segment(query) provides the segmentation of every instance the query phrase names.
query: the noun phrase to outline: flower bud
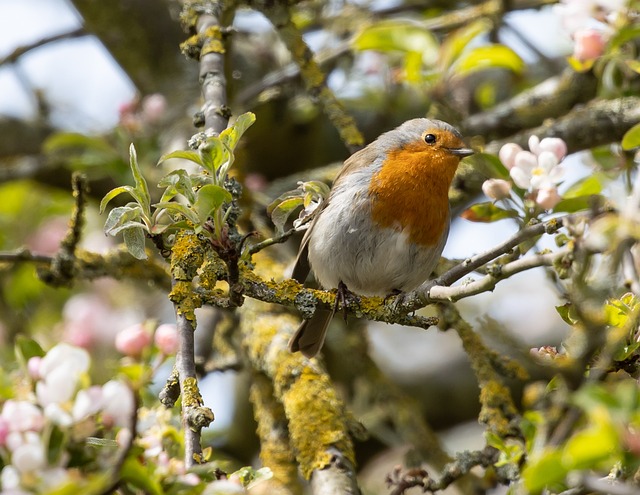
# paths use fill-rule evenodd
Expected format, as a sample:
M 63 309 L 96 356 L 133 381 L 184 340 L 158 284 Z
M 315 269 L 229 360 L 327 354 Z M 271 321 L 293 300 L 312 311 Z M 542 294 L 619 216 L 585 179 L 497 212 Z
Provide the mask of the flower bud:
M 172 355 L 176 353 L 179 345 L 178 332 L 175 324 L 161 324 L 156 330 L 154 336 L 154 341 L 159 350 L 165 355 Z
M 574 33 L 574 48 L 573 57 L 580 61 L 594 60 L 604 53 L 604 49 L 606 44 L 603 32 L 588 27 L 587 29 L 580 29 Z
M 511 182 L 505 180 L 499 179 L 488 179 L 483 183 L 482 188 L 483 193 L 489 198 L 493 200 L 499 200 L 504 199 L 509 197 L 512 186 Z
M 511 169 L 515 164 L 515 157 L 519 152 L 523 151 L 522 147 L 515 143 L 507 143 L 500 148 L 499 154 L 499 158 L 504 165 L 507 169 Z
M 537 194 L 535 199 L 536 203 L 543 207 L 544 209 L 549 210 L 555 207 L 559 203 L 562 198 L 558 193 L 556 188 L 553 187 L 549 188 L 544 188 L 539 190 Z
M 143 324 L 136 324 L 121 331 L 116 335 L 115 342 L 116 349 L 123 354 L 132 357 L 138 357 L 142 354 L 143 350 L 149 346 L 151 342 L 151 336 Z

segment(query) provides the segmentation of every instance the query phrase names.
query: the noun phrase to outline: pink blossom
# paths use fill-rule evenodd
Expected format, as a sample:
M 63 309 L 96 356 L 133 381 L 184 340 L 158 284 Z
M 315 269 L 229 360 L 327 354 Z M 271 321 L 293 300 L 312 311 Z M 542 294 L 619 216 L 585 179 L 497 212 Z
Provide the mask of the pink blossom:
M 6 401 L 3 407 L 1 415 L 2 419 L 7 423 L 10 431 L 18 432 L 35 431 L 40 431 L 44 424 L 44 418 L 42 412 L 38 407 L 31 403 L 26 401 L 10 400 Z
M 482 190 L 487 197 L 493 200 L 498 200 L 505 199 L 509 197 L 512 186 L 510 182 L 505 180 L 499 179 L 489 179 L 484 182 L 482 186 Z
M 10 426 L 8 421 L 2 417 L 0 415 L 0 446 L 4 446 L 5 444 L 10 431 Z
M 36 385 L 36 395 L 40 405 L 46 406 L 52 403 L 60 404 L 70 400 L 74 394 L 82 374 L 88 371 L 90 360 L 89 355 L 86 350 L 65 343 L 61 343 L 52 348 L 42 359 L 39 371 L 42 378 Z
M 37 380 L 41 378 L 40 369 L 42 358 L 39 356 L 33 356 L 28 360 L 27 364 L 27 368 L 29 375 L 33 380 Z
M 603 54 L 606 44 L 604 33 L 598 30 L 590 28 L 577 30 L 574 35 L 574 48 L 573 57 L 580 61 L 584 61 L 596 59 Z
M 103 394 L 102 387 L 98 386 L 93 386 L 86 389 L 81 389 L 77 394 L 75 398 L 72 410 L 72 416 L 75 421 L 79 421 L 95 414 L 99 412 L 103 406 Z
M 12 465 L 21 473 L 31 472 L 39 469 L 45 466 L 47 462 L 46 460 L 45 449 L 39 436 L 33 433 L 30 435 L 25 435 L 24 443 L 13 450 L 11 457 Z
M 158 122 L 162 119 L 166 112 L 167 104 L 166 98 L 162 94 L 156 93 L 146 96 L 142 101 L 142 118 L 147 122 L 153 124 Z
M 143 324 L 139 323 L 126 328 L 117 334 L 115 340 L 115 346 L 118 351 L 128 356 L 135 357 L 139 357 L 142 353 L 151 343 L 152 337 Z
M 566 153 L 567 147 L 563 140 L 556 138 L 545 138 L 541 140 L 536 136 L 531 136 L 529 140 L 529 147 L 531 151 L 519 151 L 511 158 L 513 165 L 510 169 L 510 175 L 516 185 L 521 188 L 534 191 L 540 189 L 555 189 L 556 185 L 562 181 L 564 170 L 560 163 Z
M 121 381 L 112 380 L 102 385 L 103 403 L 102 413 L 105 424 L 119 426 L 128 426 L 135 412 L 134 410 L 135 404 L 133 394 L 130 388 Z
M 501 161 L 507 169 L 511 169 L 515 164 L 515 158 L 517 154 L 523 151 L 522 147 L 515 143 L 507 143 L 501 147 L 499 153 L 499 157 Z
M 177 328 L 175 324 L 161 324 L 156 330 L 154 336 L 155 344 L 164 355 L 172 355 L 177 352 L 179 345 L 179 338 Z
M 562 199 L 555 187 L 549 187 L 547 188 L 543 188 L 538 191 L 535 199 L 536 203 L 548 210 L 554 208 Z

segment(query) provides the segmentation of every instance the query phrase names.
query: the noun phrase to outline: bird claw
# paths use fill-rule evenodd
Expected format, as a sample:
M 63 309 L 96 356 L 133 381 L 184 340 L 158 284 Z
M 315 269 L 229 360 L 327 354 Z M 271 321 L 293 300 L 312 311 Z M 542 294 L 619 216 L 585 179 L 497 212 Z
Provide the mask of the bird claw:
M 350 291 L 344 283 L 341 280 L 338 285 L 335 303 L 333 309 L 333 313 L 337 312 L 340 305 L 343 311 L 343 317 L 346 323 L 348 314 L 348 309 L 349 305 L 354 303 L 359 305 L 360 301 L 358 297 L 354 293 Z

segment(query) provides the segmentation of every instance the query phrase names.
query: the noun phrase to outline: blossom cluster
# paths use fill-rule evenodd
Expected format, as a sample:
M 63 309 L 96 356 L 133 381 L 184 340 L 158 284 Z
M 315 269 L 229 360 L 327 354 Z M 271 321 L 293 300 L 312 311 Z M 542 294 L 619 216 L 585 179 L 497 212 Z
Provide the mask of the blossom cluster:
M 564 28 L 572 36 L 574 43 L 573 58 L 581 62 L 594 60 L 604 53 L 606 43 L 614 32 L 614 27 L 628 0 L 562 0 L 555 8 L 556 13 L 560 16 Z
M 5 401 L 0 411 L 0 457 L 4 466 L 0 475 L 0 486 L 4 495 L 21 495 L 33 492 L 37 493 L 69 481 L 73 476 L 73 470 L 65 469 L 71 455 L 62 448 L 58 456 L 51 456 L 52 432 L 56 430 L 62 432 L 71 439 L 76 438 L 80 430 L 83 435 L 108 434 L 130 426 L 135 414 L 135 403 L 132 391 L 127 384 L 119 380 L 112 380 L 100 386 L 81 387 L 87 380 L 90 358 L 86 350 L 63 343 L 54 347 L 43 357 L 35 356 L 30 358 L 27 365 L 32 385 L 22 397 L 15 397 Z
M 215 469 L 189 472 L 183 459 L 180 416 L 176 410 L 167 409 L 157 401 L 138 407 L 132 386 L 125 380 L 112 379 L 101 385 L 92 384 L 90 378 L 91 358 L 86 349 L 61 342 L 46 353 L 38 352 L 27 360 L 21 374 L 17 372 L 13 378 L 16 384 L 8 397 L 0 394 L 0 495 L 29 495 L 57 491 L 67 493 L 83 493 L 84 487 L 89 486 L 92 478 L 123 465 L 118 459 L 122 454 L 130 457 L 126 462 L 135 463 L 168 493 L 213 495 L 246 493 L 246 488 L 271 477 L 271 471 L 267 468 L 256 470 L 246 467 L 220 480 Z M 115 346 L 127 356 L 121 361 L 123 372 L 128 367 L 146 366 L 145 360 L 157 357 L 159 362 L 175 351 L 177 346 L 177 333 L 175 325 L 161 325 L 152 334 L 144 323 L 124 329 L 118 336 Z M 137 384 L 143 388 L 151 384 L 147 382 Z M 152 396 L 140 390 L 139 396 Z M 114 471 L 113 478 L 122 475 Z M 157 349 L 150 348 L 153 341 Z
M 562 139 L 549 137 L 541 140 L 535 135 L 530 137 L 528 144 L 529 150 L 525 150 L 519 145 L 515 143 L 507 143 L 499 151 L 499 159 L 509 171 L 511 179 L 516 186 L 526 191 L 536 204 L 547 210 L 554 208 L 561 199 L 557 187 L 564 177 L 564 169 L 561 162 L 567 153 L 567 145 Z M 512 187 L 512 182 L 501 179 L 488 179 L 483 185 L 482 190 L 490 199 L 499 200 L 509 198 Z

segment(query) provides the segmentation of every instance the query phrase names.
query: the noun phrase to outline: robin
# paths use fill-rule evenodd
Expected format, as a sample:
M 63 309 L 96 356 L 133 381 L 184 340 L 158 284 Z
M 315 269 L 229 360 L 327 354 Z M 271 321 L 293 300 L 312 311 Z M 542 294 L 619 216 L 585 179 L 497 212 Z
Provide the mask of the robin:
M 325 288 L 338 288 L 343 297 L 346 290 L 368 296 L 381 296 L 414 290 L 429 279 L 445 245 L 449 230 L 450 218 L 448 191 L 460 160 L 474 152 L 464 144 L 460 132 L 443 121 L 418 118 L 407 121 L 395 129 L 383 134 L 370 144 L 347 159 L 335 180 L 329 196 L 320 207 L 303 238 L 291 278 L 303 283 L 311 269 L 320 285 Z M 303 321 L 289 343 L 291 352 L 301 351 L 307 357 L 316 356 L 323 344 L 328 326 L 336 307 L 332 311 L 318 310 L 311 319 Z

